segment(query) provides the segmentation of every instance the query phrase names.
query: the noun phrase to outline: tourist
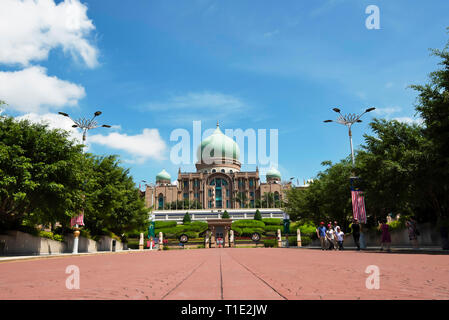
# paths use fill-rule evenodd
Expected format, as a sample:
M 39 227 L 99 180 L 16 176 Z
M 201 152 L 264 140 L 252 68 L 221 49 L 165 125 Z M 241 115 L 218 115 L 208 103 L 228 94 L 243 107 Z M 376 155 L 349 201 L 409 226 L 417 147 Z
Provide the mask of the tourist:
M 361 226 L 358 221 L 359 220 L 355 218 L 354 220 L 353 218 L 353 224 L 352 222 L 351 228 L 355 245 L 357 246 L 357 250 L 360 251 L 360 244 L 359 239 L 360 241 Z
M 337 221 L 334 221 L 333 227 L 334 233 L 336 235 L 338 231 L 337 232 L 337 228 L 340 229 L 340 226 L 339 226 Z M 337 237 L 335 237 L 334 241 L 334 245 L 336 249 L 338 245 L 338 242 Z
M 327 245 L 326 236 L 326 227 L 324 226 L 324 222 L 321 222 L 319 227 L 317 227 L 316 231 L 318 239 L 320 240 L 321 248 L 323 250 L 325 250 Z
M 380 228 L 382 232 L 381 243 L 381 250 L 385 249 L 384 248 L 384 244 L 386 247 L 388 252 L 392 251 L 391 250 L 390 248 L 391 240 L 391 236 L 389 230 L 389 226 L 386 222 L 386 219 L 383 219 Z
M 337 250 L 337 248 L 335 245 L 335 233 L 333 229 L 331 224 L 328 224 L 328 228 L 326 232 L 326 238 L 328 242 L 328 250 L 332 250 L 333 249 Z
M 344 231 L 343 233 L 338 225 L 336 228 L 336 239 L 338 244 L 338 248 L 339 250 L 343 250 L 344 248 L 343 249 L 344 235 Z
M 410 241 L 411 241 L 414 248 L 414 249 L 418 249 L 418 240 L 417 238 L 419 234 L 419 232 L 417 228 L 417 224 L 415 220 L 411 217 L 406 222 L 406 226 L 408 230 L 409 236 Z

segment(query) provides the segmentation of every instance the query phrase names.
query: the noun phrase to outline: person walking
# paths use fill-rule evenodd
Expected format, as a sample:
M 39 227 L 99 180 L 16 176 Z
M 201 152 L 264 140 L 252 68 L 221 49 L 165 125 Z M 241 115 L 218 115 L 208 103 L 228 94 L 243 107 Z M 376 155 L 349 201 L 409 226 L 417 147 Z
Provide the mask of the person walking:
M 417 238 L 419 234 L 419 232 L 417 228 L 417 224 L 415 220 L 411 217 L 406 222 L 406 226 L 408 230 L 409 236 L 410 241 L 411 241 L 414 248 L 414 249 L 418 249 L 418 240 Z
M 324 226 L 324 222 L 320 222 L 320 226 L 316 229 L 317 236 L 320 241 L 321 246 L 321 250 L 325 250 L 327 246 L 326 235 L 326 227 Z
M 391 241 L 391 236 L 389 230 L 389 226 L 386 222 L 386 219 L 384 219 L 381 224 L 380 227 L 381 232 L 382 230 L 381 245 L 381 249 L 379 250 L 383 250 L 384 248 L 385 245 L 389 253 L 391 251 L 390 247 Z
M 326 232 L 326 238 L 328 242 L 328 250 L 332 250 L 333 249 L 337 250 L 337 248 L 335 245 L 335 234 L 334 229 L 333 229 L 331 224 L 328 224 L 328 228 Z
M 337 229 L 336 234 L 336 239 L 338 244 L 338 248 L 339 250 L 343 250 L 344 248 L 343 249 L 344 235 L 345 237 L 344 232 L 343 233 L 338 225 L 336 228 Z
M 354 241 L 357 247 L 357 251 L 360 251 L 360 240 L 361 226 L 358 221 L 358 219 L 354 218 L 351 227 L 352 232 Z
M 337 232 L 337 228 L 340 229 L 340 226 L 339 226 L 337 221 L 334 221 L 333 225 L 334 235 L 335 235 L 334 240 L 334 245 L 336 249 L 338 246 L 338 242 L 337 235 L 336 237 L 338 230 Z

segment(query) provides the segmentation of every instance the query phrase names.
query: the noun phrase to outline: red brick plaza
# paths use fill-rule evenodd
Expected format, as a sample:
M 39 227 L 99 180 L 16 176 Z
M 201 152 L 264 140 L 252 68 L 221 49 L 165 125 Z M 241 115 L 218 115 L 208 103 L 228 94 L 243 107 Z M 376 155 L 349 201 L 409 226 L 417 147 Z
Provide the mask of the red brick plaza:
M 439 299 L 449 299 L 449 255 L 379 253 L 350 251 L 332 252 L 318 250 L 262 248 L 253 249 L 237 248 L 216 249 L 178 250 L 152 252 L 129 252 L 93 255 L 18 260 L 0 263 L 0 299 L 161 299 L 258 299 Z M 80 289 L 66 289 L 66 279 L 71 275 L 66 273 L 66 267 L 73 264 L 79 268 Z M 371 275 L 365 272 L 369 265 L 377 266 L 379 271 L 379 289 L 366 289 L 366 279 Z

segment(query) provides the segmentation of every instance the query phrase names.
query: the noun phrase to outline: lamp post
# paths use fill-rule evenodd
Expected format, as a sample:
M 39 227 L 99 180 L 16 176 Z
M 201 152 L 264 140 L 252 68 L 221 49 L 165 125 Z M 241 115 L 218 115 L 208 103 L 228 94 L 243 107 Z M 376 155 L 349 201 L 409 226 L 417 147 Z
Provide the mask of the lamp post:
M 67 117 L 75 123 L 71 126 L 74 128 L 80 128 L 83 133 L 82 140 L 84 145 L 85 143 L 88 130 L 94 129 L 100 127 L 110 128 L 112 126 L 104 124 L 100 126 L 94 119 L 103 113 L 100 111 L 96 111 L 91 119 L 81 118 L 75 120 L 70 117 L 67 113 L 63 112 L 57 112 L 61 115 Z M 79 237 L 80 233 L 78 224 L 75 224 L 73 253 L 76 254 L 78 253 L 78 247 Z M 84 213 L 84 209 L 83 210 Z
M 355 161 L 353 148 L 352 137 L 352 133 L 351 128 L 353 124 L 363 122 L 360 119 L 364 114 L 372 111 L 376 109 L 372 106 L 371 108 L 367 108 L 364 112 L 359 115 L 354 114 L 350 114 L 342 115 L 339 108 L 333 108 L 333 111 L 339 114 L 338 118 L 334 121 L 335 120 L 326 120 L 324 121 L 325 123 L 334 122 L 344 125 L 348 127 L 349 138 L 350 142 L 351 154 L 352 162 L 352 166 L 355 167 Z

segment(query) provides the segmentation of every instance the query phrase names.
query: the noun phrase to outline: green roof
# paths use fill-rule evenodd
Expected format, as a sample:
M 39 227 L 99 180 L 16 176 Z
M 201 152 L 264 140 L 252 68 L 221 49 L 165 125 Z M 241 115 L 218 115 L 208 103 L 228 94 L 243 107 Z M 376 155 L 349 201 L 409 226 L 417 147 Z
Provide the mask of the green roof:
M 198 148 L 197 154 L 198 160 L 202 159 L 203 151 L 206 158 L 209 155 L 211 157 L 222 157 L 229 158 L 230 155 L 234 160 L 238 160 L 240 155 L 240 151 L 238 145 L 234 140 L 227 136 L 223 134 L 218 125 L 216 129 L 212 135 L 203 140 Z
M 266 173 L 266 177 L 273 178 L 277 178 L 281 179 L 281 175 L 279 171 L 275 168 L 273 167 Z
M 169 173 L 164 170 L 166 169 L 164 169 L 159 173 L 158 173 L 156 177 L 156 181 L 165 180 L 171 180 L 171 177 Z

